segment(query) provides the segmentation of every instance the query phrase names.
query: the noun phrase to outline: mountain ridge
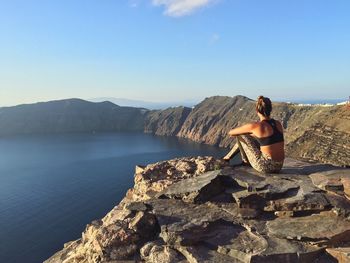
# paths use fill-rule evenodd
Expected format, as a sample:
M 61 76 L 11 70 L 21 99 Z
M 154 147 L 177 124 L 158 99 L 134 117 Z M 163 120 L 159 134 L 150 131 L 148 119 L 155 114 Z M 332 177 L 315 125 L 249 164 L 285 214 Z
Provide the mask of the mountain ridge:
M 103 102 L 95 103 L 73 98 L 75 99 L 69 99 L 35 103 L 36 104 L 24 104 L 12 107 L 6 107 L 0 108 L 0 135 L 26 134 L 41 133 L 87 132 L 120 131 L 137 131 L 143 129 L 143 124 L 145 109 L 129 107 L 122 107 L 109 102 Z
M 70 99 L 0 108 L 0 136 L 12 134 L 45 133 L 78 132 L 99 132 L 136 131 L 165 136 L 175 136 L 192 140 L 201 143 L 216 145 L 222 147 L 231 147 L 235 140 L 226 135 L 229 130 L 245 123 L 258 120 L 255 111 L 255 101 L 242 95 L 232 97 L 226 96 L 214 96 L 206 98 L 192 108 L 180 106 L 168 108 L 164 110 L 150 110 L 143 108 L 139 108 L 119 106 L 111 102 L 90 102 L 79 99 Z M 318 161 L 325 162 L 335 165 L 350 166 L 350 157 L 348 153 L 350 146 L 350 112 L 346 105 L 336 105 L 324 107 L 293 104 L 282 102 L 273 102 L 272 117 L 280 120 L 285 129 L 286 147 L 287 155 L 296 158 L 300 158 L 310 161 Z

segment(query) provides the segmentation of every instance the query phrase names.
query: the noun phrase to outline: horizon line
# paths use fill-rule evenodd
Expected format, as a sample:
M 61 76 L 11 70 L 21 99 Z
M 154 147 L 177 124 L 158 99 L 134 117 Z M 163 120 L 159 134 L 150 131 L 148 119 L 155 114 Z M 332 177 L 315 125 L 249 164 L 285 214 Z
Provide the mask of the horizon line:
M 87 98 L 89 99 L 78 97 L 72 97 L 52 99 L 45 100 L 41 100 L 30 102 L 25 102 L 16 104 L 6 105 L 0 105 L 0 108 L 9 107 L 14 107 L 24 105 L 30 105 L 40 103 L 46 103 L 55 101 L 74 100 L 74 99 L 81 100 L 93 103 L 108 102 L 119 105 L 110 100 L 123 100 L 132 102 L 137 103 L 146 103 L 158 105 L 165 104 L 177 104 L 173 106 L 185 106 L 178 103 L 186 103 L 184 104 L 193 103 L 197 103 L 193 105 L 195 105 L 199 103 L 207 98 L 216 97 L 216 96 L 221 97 L 230 97 L 232 98 L 236 96 L 242 96 L 252 100 L 255 100 L 245 95 L 236 95 L 232 96 L 224 95 L 213 95 L 211 96 L 206 96 L 200 99 L 187 99 L 176 101 L 151 101 L 139 99 L 133 99 L 117 97 L 103 97 Z M 346 98 L 314 98 L 306 99 L 308 98 L 291 99 L 283 98 L 285 99 L 280 98 L 276 99 L 270 99 L 274 102 L 294 103 L 321 104 L 336 103 L 345 102 L 349 101 L 350 96 Z M 102 101 L 93 101 L 100 99 Z M 122 106 L 128 106 L 127 104 Z M 135 105 L 131 107 L 136 107 Z

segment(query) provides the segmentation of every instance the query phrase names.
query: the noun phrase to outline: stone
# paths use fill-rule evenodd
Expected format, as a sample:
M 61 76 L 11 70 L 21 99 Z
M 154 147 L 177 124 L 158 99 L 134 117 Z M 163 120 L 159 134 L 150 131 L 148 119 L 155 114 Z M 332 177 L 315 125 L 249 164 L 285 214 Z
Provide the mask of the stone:
M 134 230 L 140 237 L 141 238 L 145 240 L 149 239 L 155 236 L 158 230 L 157 227 L 158 229 L 157 221 L 155 215 L 152 214 L 147 212 L 139 211 L 136 215 L 129 223 L 128 228 Z
M 237 218 L 250 219 L 258 217 L 260 214 L 260 210 L 257 209 L 240 207 L 235 203 L 226 203 L 218 205 L 220 208 L 230 214 L 233 218 Z
M 323 193 L 303 194 L 299 192 L 297 195 L 289 198 L 276 200 L 268 201 L 264 209 L 266 211 L 295 211 L 293 212 L 302 211 L 323 211 L 327 209 L 330 205 L 329 201 Z
M 226 254 L 239 260 L 243 262 L 250 262 L 253 255 L 258 254 L 266 250 L 267 246 L 267 242 L 263 237 L 258 234 L 245 230 L 240 232 L 233 236 L 231 233 L 227 232 L 219 237 L 216 237 L 216 240 L 212 238 L 205 241 L 206 243 L 210 243 L 213 245 L 219 245 L 217 250 L 219 253 Z
M 179 182 L 173 184 L 163 191 L 159 193 L 154 197 L 159 198 L 165 197 L 170 198 L 181 199 L 185 201 L 194 203 L 203 202 L 207 201 L 216 196 L 224 192 L 225 188 L 219 175 L 221 170 L 207 172 L 192 178 L 185 179 Z
M 276 211 L 274 214 L 278 217 L 292 217 L 294 216 L 294 212 L 292 211 Z
M 295 193 L 300 187 L 298 183 L 294 181 L 285 179 L 278 176 L 270 176 L 266 178 L 267 188 L 262 191 L 261 191 L 260 195 L 267 199 L 271 200 L 272 199 L 276 199 L 285 197 L 289 197 L 290 195 L 294 195 Z
M 222 254 L 205 246 L 198 245 L 196 246 L 188 246 L 186 247 L 182 246 L 178 246 L 177 249 L 179 251 L 184 255 L 189 263 L 242 263 L 242 261 L 238 260 L 227 255 Z
M 136 165 L 135 168 L 135 174 L 140 174 L 144 172 L 145 171 L 145 167 L 147 166 L 140 165 Z
M 262 210 L 264 206 L 265 208 L 266 203 L 266 199 L 263 197 L 258 194 L 260 193 L 254 192 L 250 192 L 247 190 L 242 190 L 244 191 L 239 191 L 232 194 L 233 197 L 240 208 L 249 208 L 257 210 Z
M 350 261 L 350 247 L 341 247 L 339 248 L 327 248 L 326 251 L 340 263 L 349 263 Z
M 218 170 L 228 165 L 224 161 L 216 159 L 210 156 L 199 156 L 197 157 L 191 157 L 179 158 L 160 162 L 142 167 L 143 171 L 135 175 L 134 179 L 135 183 L 132 196 L 134 201 L 140 201 L 153 198 L 156 194 L 163 191 L 173 184 L 185 179 L 195 177 L 208 171 Z
M 221 171 L 221 174 L 225 176 L 231 177 L 240 187 L 247 189 L 248 192 L 256 191 L 264 189 L 267 185 L 266 178 L 258 174 L 258 175 L 249 167 L 250 168 L 245 167 L 244 172 L 242 167 L 237 167 L 233 168 L 226 168 Z
M 330 193 L 326 195 L 327 199 L 331 205 L 332 206 L 332 210 L 338 215 L 344 216 L 345 217 L 349 217 L 350 215 L 350 201 L 345 197 Z
M 299 185 L 299 189 L 294 193 L 296 194 L 290 193 L 291 196 L 279 199 L 273 200 L 268 201 L 264 209 L 266 211 L 283 211 L 306 212 L 316 212 L 326 210 L 328 210 L 331 206 L 327 197 L 323 190 L 320 189 L 313 184 L 311 180 L 308 176 L 289 175 L 281 177 L 284 179 L 293 181 Z
M 233 233 L 227 232 L 222 235 L 207 239 L 202 243 L 209 244 L 214 247 L 218 246 L 217 251 L 222 254 L 228 255 L 242 262 L 262 262 L 266 263 L 273 262 L 311 262 L 322 252 L 322 248 L 309 245 L 306 243 L 293 241 L 267 236 L 263 236 L 255 232 L 249 231 L 248 230 L 237 233 Z
M 247 189 L 248 190 L 239 191 L 232 193 L 233 197 L 237 203 L 241 207 L 246 207 L 258 209 L 262 209 L 265 207 L 268 200 L 280 198 L 293 194 L 299 187 L 295 182 L 289 180 L 281 179 L 274 177 L 267 177 L 264 182 L 265 186 L 260 190 L 256 190 L 252 191 Z
M 293 180 L 287 179 L 279 176 L 271 175 L 262 175 L 255 171 L 250 167 L 236 167 L 233 169 L 226 168 L 222 170 L 221 174 L 231 178 L 240 187 L 232 191 L 232 194 L 236 202 L 242 207 L 254 207 L 259 208 L 264 205 L 267 200 L 275 199 L 284 197 L 287 195 L 291 195 L 298 190 L 300 186 Z
M 280 239 L 275 237 L 269 236 L 270 237 L 265 237 L 266 241 L 266 249 L 260 253 L 255 254 L 250 257 L 250 262 L 255 263 L 268 263 L 272 262 L 274 263 L 297 262 L 315 262 L 315 260 L 323 251 L 322 247 L 313 246 L 306 243 L 293 241 L 284 239 Z
M 350 177 L 342 177 L 341 180 L 342 185 L 343 183 L 344 193 L 347 197 L 348 198 L 350 198 Z
M 320 212 L 322 213 L 303 217 L 280 218 L 267 222 L 267 227 L 269 235 L 272 235 L 281 238 L 294 240 L 315 241 L 324 241 L 325 244 L 337 244 L 346 241 L 350 241 L 350 221 L 343 217 L 337 216 L 332 211 Z
M 343 194 L 345 189 L 344 186 L 343 182 L 345 182 L 346 188 L 346 192 L 348 192 L 349 187 L 350 173 L 349 169 L 339 169 L 335 170 L 325 171 L 322 172 L 310 174 L 309 177 L 311 178 L 314 185 L 323 190 L 328 191 L 334 192 L 339 194 Z
M 312 173 L 327 171 L 328 171 L 335 168 L 334 166 L 328 164 L 318 163 L 313 163 L 299 160 L 291 158 L 286 158 L 284 162 L 283 168 L 280 173 L 283 174 L 289 174 L 308 175 Z
M 167 244 L 174 245 L 179 244 L 184 245 L 193 244 L 200 241 L 208 235 L 210 235 L 210 229 L 214 227 L 214 225 L 222 224 L 231 228 L 232 222 L 229 220 L 233 220 L 232 215 L 219 208 L 219 207 L 208 203 L 204 204 L 192 204 L 181 201 L 183 200 L 169 199 L 156 199 L 147 201 L 156 217 L 160 228 L 160 235 Z M 244 228 L 237 226 L 239 230 Z
M 176 250 L 170 247 L 165 244 L 160 240 L 156 240 L 158 241 L 154 241 L 146 243 L 140 250 L 141 257 L 145 262 L 150 263 L 164 263 L 181 262 L 185 263 L 185 257 L 180 253 Z
M 149 210 L 149 207 L 146 206 L 144 202 L 131 202 L 133 203 L 128 203 L 125 205 L 125 209 L 133 212 L 136 211 L 145 211 Z
M 118 221 L 113 224 L 108 226 L 89 225 L 82 238 L 82 242 L 87 250 L 87 256 L 91 253 L 94 257 L 97 256 L 102 259 L 111 259 L 115 260 L 120 259 L 127 259 L 135 253 L 137 249 L 137 244 L 140 240 L 140 236 L 132 230 L 128 228 L 128 224 L 124 221 Z

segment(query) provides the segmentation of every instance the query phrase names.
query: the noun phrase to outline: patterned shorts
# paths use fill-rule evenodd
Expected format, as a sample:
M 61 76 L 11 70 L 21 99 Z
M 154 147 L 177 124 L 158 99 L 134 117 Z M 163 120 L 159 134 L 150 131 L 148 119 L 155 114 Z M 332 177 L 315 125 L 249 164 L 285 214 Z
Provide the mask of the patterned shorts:
M 282 169 L 283 165 L 283 161 L 277 161 L 273 160 L 270 156 L 262 152 L 261 152 L 259 143 L 255 138 L 249 135 L 238 135 L 237 138 L 237 142 L 230 152 L 226 156 L 225 158 L 231 158 L 239 152 L 241 153 L 242 159 L 245 162 L 249 163 L 253 168 L 259 172 L 266 173 L 278 173 Z

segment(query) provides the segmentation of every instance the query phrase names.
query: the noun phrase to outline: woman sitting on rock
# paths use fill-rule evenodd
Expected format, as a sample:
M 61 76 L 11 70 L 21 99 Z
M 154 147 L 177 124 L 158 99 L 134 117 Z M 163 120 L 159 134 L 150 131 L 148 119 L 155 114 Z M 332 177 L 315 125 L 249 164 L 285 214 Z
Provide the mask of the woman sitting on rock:
M 256 111 L 261 121 L 247 124 L 229 131 L 229 136 L 234 136 L 237 138 L 237 142 L 230 152 L 222 159 L 228 161 L 239 152 L 241 153 L 243 164 L 251 165 L 257 171 L 265 173 L 278 173 L 282 168 L 285 156 L 284 149 L 284 143 L 283 128 L 280 122 L 269 117 L 272 110 L 272 105 L 270 99 L 259 95 L 256 105 Z

